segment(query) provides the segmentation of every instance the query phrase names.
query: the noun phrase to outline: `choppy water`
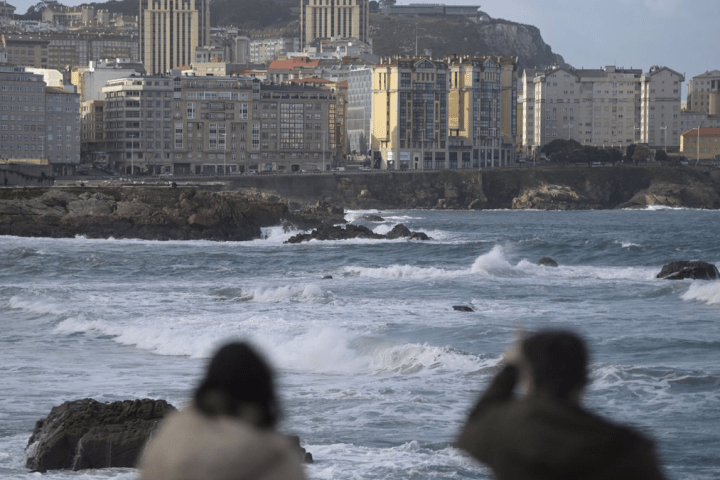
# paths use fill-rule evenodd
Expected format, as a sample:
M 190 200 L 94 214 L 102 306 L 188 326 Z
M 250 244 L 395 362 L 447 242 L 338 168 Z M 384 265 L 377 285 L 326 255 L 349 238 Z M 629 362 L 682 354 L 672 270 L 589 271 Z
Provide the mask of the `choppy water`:
M 281 430 L 298 434 L 317 462 L 306 470 L 310 479 L 486 479 L 489 472 L 451 446 L 465 415 L 496 369 L 501 355 L 520 328 L 569 327 L 585 336 L 593 350 L 592 381 L 586 401 L 590 409 L 619 421 L 630 422 L 656 439 L 670 479 L 708 479 L 720 476 L 720 282 L 655 280 L 663 263 L 678 259 L 720 261 L 720 212 L 679 210 L 576 212 L 480 212 L 380 211 L 386 223 L 363 223 L 383 233 L 399 222 L 434 237 L 432 241 L 345 241 L 283 245 L 290 234 L 270 228 L 267 239 L 244 243 L 162 242 L 116 240 L 0 238 L 0 477 L 35 478 L 23 468 L 23 450 L 37 420 L 62 401 L 88 397 L 103 401 L 134 398 L 163 398 L 182 407 L 216 346 L 231 338 L 249 339 L 262 350 L 279 372 L 279 384 L 285 415 Z M 135 479 L 134 469 L 49 473 L 42 478 Z M 534 265 L 542 256 L 552 256 L 561 266 L 555 269 Z M 452 305 L 472 305 L 474 313 L 453 312 Z M 351 212 L 347 219 L 359 219 L 363 212 Z

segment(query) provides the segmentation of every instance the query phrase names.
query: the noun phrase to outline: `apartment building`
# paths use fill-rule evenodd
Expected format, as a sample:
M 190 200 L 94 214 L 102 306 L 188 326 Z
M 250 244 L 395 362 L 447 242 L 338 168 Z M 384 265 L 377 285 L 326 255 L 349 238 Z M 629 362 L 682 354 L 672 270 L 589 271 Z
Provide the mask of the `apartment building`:
M 74 173 L 76 166 L 80 164 L 80 115 L 79 94 L 57 87 L 45 87 L 46 137 L 45 141 L 47 158 L 52 164 L 57 165 L 54 169 L 55 173 L 62 175 L 68 175 Z
M 41 75 L 25 71 L 24 67 L 5 65 L 0 65 L 0 157 L 10 159 L 48 159 L 53 165 L 55 173 L 63 175 L 73 173 L 75 168 L 80 162 L 79 113 L 79 95 L 58 87 L 47 87 Z
M 713 70 L 691 78 L 688 84 L 688 90 L 686 104 L 686 108 L 691 111 L 704 112 L 710 115 L 720 115 L 720 70 Z
M 652 66 L 648 72 L 643 74 L 641 78 L 641 93 L 640 112 L 641 116 L 640 129 L 640 141 L 647 144 L 652 148 L 663 148 L 666 152 L 669 148 L 676 152 L 680 145 L 681 90 L 685 77 L 681 74 L 666 67 Z
M 331 38 L 335 37 L 356 38 L 368 44 L 369 38 L 369 0 L 345 0 L 341 2 L 336 0 L 301 0 L 300 25 L 301 30 L 300 41 L 300 50 L 318 38 Z
M 41 75 L 26 72 L 23 66 L 0 65 L 0 158 L 9 159 L 46 159 L 44 148 L 46 117 L 45 119 L 45 90 L 46 86 Z
M 491 56 L 475 57 L 453 57 L 443 60 L 433 60 L 423 57 L 411 57 L 384 59 L 373 69 L 372 147 L 374 167 L 395 170 L 414 169 L 423 170 L 491 167 L 509 165 L 514 161 L 514 139 L 516 131 L 516 67 L 517 59 Z
M 373 72 L 371 68 L 360 68 L 349 73 L 347 79 L 347 107 L 346 111 L 347 125 L 346 133 L 348 142 L 348 148 L 351 153 L 363 155 L 367 154 L 370 149 L 372 109 L 372 86 Z
M 140 7 L 139 28 L 141 61 L 149 74 L 160 74 L 168 72 L 175 68 L 183 66 L 190 66 L 195 59 L 196 48 L 210 44 L 210 23 L 209 0 L 141 0 Z
M 108 81 L 122 78 L 126 78 L 136 74 L 143 75 L 145 71 L 142 64 L 133 62 L 128 58 L 117 58 L 95 61 L 90 61 L 86 66 L 73 68 L 71 74 L 71 83 L 76 86 L 77 91 L 80 95 L 80 102 L 83 103 L 91 101 L 104 101 L 104 95 L 102 89 Z
M 270 36 L 272 37 L 252 37 L 249 41 L 249 62 L 259 64 L 269 64 L 273 61 L 285 58 L 289 52 L 295 52 L 299 50 L 299 39 L 294 37 Z
M 80 110 L 81 135 L 80 144 L 80 153 L 82 163 L 89 163 L 107 165 L 108 161 L 106 153 L 105 132 L 105 121 L 104 114 L 105 102 L 100 100 L 81 101 Z
M 8 22 L 14 18 L 16 7 L 8 3 L 4 0 L 0 0 L 0 24 Z
M 328 89 L 298 85 L 262 85 L 258 79 L 247 77 L 202 77 L 178 76 L 143 76 L 110 81 L 103 91 L 106 97 L 105 114 L 108 159 L 111 166 L 122 171 L 157 173 L 172 171 L 178 174 L 208 174 L 271 170 L 292 171 L 328 168 L 333 162 L 338 140 L 336 134 L 336 96 Z
M 24 35 L 7 34 L 2 36 L 2 45 L 6 51 L 7 63 L 20 66 L 28 66 L 38 68 L 49 68 L 49 40 L 40 38 L 35 36 Z

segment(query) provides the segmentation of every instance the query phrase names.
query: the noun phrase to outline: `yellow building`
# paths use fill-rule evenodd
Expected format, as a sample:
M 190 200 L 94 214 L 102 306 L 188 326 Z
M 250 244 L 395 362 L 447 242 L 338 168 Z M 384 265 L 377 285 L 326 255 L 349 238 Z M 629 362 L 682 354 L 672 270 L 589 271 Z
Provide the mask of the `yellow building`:
M 516 99 L 517 59 L 505 57 L 463 57 L 453 56 L 443 60 L 433 60 L 423 57 L 406 57 L 384 58 L 373 70 L 372 95 L 372 144 L 374 165 L 378 168 L 397 170 L 411 169 L 417 170 L 473 168 L 511 165 L 514 159 L 517 106 Z
M 317 38 L 332 38 L 336 37 L 347 38 L 356 38 L 368 44 L 368 30 L 369 0 L 310 0 L 301 0 L 300 7 L 300 26 L 301 30 L 300 45 L 301 49 L 310 44 Z
M 148 74 L 161 74 L 182 66 L 190 66 L 194 61 L 196 47 L 210 45 L 210 25 L 209 0 L 141 0 L 139 23 L 140 54 L 141 60 Z
M 720 160 L 720 128 L 698 128 L 685 132 L 680 136 L 681 152 L 690 159 L 709 160 Z

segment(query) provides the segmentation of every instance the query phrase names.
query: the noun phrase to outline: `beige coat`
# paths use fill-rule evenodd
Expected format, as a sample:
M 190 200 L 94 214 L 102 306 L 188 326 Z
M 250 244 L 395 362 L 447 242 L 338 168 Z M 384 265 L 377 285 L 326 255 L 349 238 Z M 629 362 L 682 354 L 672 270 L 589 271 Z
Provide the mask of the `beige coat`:
M 228 417 L 210 418 L 201 414 L 193 407 L 188 407 L 180 412 L 174 413 L 162 422 L 143 452 L 139 461 L 140 480 L 304 480 L 305 476 L 299 460 L 300 455 L 291 446 L 286 438 L 275 431 L 258 429 L 244 421 Z

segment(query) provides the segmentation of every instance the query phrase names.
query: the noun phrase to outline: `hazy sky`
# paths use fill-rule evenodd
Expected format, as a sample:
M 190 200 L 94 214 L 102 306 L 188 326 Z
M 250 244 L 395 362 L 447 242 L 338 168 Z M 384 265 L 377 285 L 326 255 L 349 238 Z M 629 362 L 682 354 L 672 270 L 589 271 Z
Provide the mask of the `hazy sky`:
M 570 64 L 578 68 L 597 68 L 609 65 L 647 70 L 653 65 L 666 66 L 686 75 L 686 80 L 708 70 L 720 69 L 720 29 L 717 24 L 720 17 L 720 0 L 487 0 L 475 2 L 470 0 L 398 0 L 398 4 L 421 3 L 434 3 L 478 5 L 493 18 L 501 18 L 538 27 L 545 41 Z M 19 13 L 23 13 L 38 0 L 9 0 Z M 83 0 L 60 0 L 65 5 L 79 5 Z
M 468 0 L 398 0 L 398 4 L 421 3 L 443 3 L 447 5 L 478 5 L 493 18 L 501 18 L 538 27 L 544 40 L 571 65 L 577 68 L 597 68 L 610 65 L 628 68 L 640 68 L 646 72 L 652 65 L 666 66 L 686 76 L 686 82 L 692 77 L 710 70 L 720 69 L 720 0 L 487 0 L 476 2 Z

